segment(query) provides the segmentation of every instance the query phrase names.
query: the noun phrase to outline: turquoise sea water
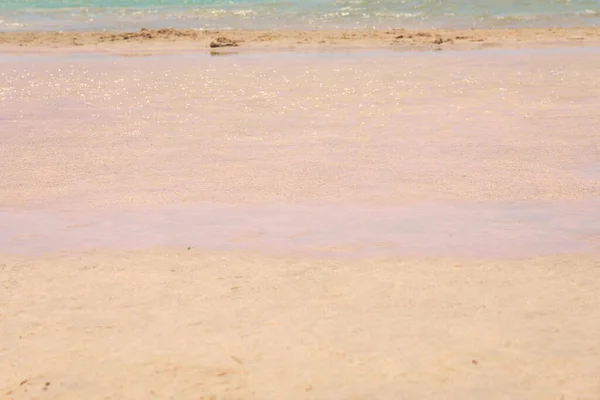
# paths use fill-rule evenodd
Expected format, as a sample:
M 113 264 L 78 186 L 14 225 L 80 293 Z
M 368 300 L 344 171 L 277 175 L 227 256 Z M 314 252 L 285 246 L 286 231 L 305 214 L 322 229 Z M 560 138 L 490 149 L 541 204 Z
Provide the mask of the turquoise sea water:
M 0 31 L 34 30 L 88 30 L 109 29 L 124 30 L 161 27 L 278 29 L 289 28 L 311 29 L 342 28 L 368 28 L 495 27 L 534 27 L 600 25 L 600 0 L 0 0 Z

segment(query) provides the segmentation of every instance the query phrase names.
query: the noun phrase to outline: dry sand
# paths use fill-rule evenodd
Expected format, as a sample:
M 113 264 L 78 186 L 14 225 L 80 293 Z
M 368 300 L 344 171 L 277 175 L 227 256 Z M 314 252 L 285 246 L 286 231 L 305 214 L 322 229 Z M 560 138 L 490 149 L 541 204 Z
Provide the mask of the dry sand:
M 180 248 L 120 253 L 95 252 L 80 256 L 30 259 L 5 256 L 1 259 L 0 397 L 4 399 L 127 399 L 154 398 L 201 399 L 382 399 L 415 398 L 450 399 L 597 399 L 600 392 L 600 323 L 599 293 L 600 263 L 592 257 L 559 257 L 513 261 L 414 260 L 324 261 L 275 258 L 257 255 L 213 254 Z
M 114 57 L 85 54 L 50 56 L 3 56 L 0 73 L 0 399 L 413 399 L 597 399 L 600 395 L 600 276 L 598 215 L 591 206 L 600 198 L 599 137 L 600 51 L 591 48 L 525 52 L 511 51 L 285 55 Z M 328 240 L 309 224 L 297 233 L 285 213 L 313 204 L 338 209 L 340 220 L 364 217 L 369 240 L 386 251 L 375 258 L 356 251 L 363 244 L 344 240 L 324 256 L 311 248 Z M 178 210 L 208 203 L 241 209 L 281 207 L 283 214 L 266 214 L 261 222 L 272 234 L 304 248 L 303 255 L 275 254 L 283 245 L 275 239 L 267 248 L 252 247 L 258 232 L 245 230 L 253 214 L 216 212 L 206 218 L 226 251 L 204 239 L 192 218 L 169 225 Z M 409 221 L 394 228 L 432 247 L 412 254 L 390 247 L 377 233 L 395 219 L 371 211 L 403 206 L 409 213 L 425 205 L 439 214 L 437 223 L 423 230 Z M 131 208 L 151 222 L 160 217 L 167 228 L 154 231 L 144 225 L 111 239 L 115 246 L 90 249 L 87 233 L 119 232 L 131 218 Z M 441 236 L 438 228 L 458 223 L 443 212 L 447 206 L 489 210 L 493 218 L 479 227 L 463 217 L 458 234 Z M 549 237 L 554 244 L 542 258 L 528 245 L 530 237 Z M 502 240 L 520 233 L 524 252 L 516 252 Z M 476 244 L 477 229 L 498 239 Z M 240 229 L 223 238 L 223 220 Z M 448 243 L 484 252 L 458 254 Z M 183 231 L 196 241 L 190 248 L 186 238 L 170 234 Z M 544 219 L 564 215 L 549 228 Z M 561 244 L 589 244 L 576 251 Z M 516 214 L 504 205 L 524 205 Z M 490 251 L 504 244 L 502 255 Z M 246 242 L 245 252 L 232 244 Z
M 509 48 L 551 47 L 564 46 L 595 46 L 600 44 L 600 27 L 580 27 L 582 28 L 486 29 L 451 30 L 447 29 L 411 30 L 400 29 L 384 30 L 289 31 L 217 30 L 167 29 L 152 30 L 148 29 L 132 32 L 0 32 L 0 51 L 40 51 L 58 48 L 62 50 L 107 50 L 140 49 L 160 51 L 211 49 L 213 51 L 235 48 L 236 51 L 255 50 L 263 51 L 267 50 L 362 49 L 374 49 L 387 48 L 395 50 L 466 49 L 476 49 L 492 47 Z

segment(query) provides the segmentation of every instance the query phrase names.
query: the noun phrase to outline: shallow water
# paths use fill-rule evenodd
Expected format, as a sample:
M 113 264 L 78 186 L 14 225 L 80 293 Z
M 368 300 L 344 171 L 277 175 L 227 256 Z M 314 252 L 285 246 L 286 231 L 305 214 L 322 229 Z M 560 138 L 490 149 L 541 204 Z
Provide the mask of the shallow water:
M 159 245 L 208 249 L 242 249 L 327 256 L 393 256 L 397 255 L 505 257 L 594 252 L 600 232 L 600 177 L 596 174 L 600 96 L 599 51 L 592 49 L 573 50 L 452 52 L 401 54 L 385 53 L 254 55 L 214 58 L 192 54 L 151 58 L 92 56 L 16 56 L 4 58 L 0 69 L 0 251 L 24 253 L 104 247 L 136 248 Z
M 600 180 L 600 163 L 594 163 L 580 168 L 579 170 L 583 176 L 588 178 L 591 179 Z
M 126 30 L 142 28 L 177 27 L 200 28 L 248 28 L 253 29 L 284 28 L 316 29 L 329 28 L 454 27 L 473 27 L 496 28 L 509 27 L 597 25 L 600 21 L 600 4 L 594 0 L 540 0 L 518 1 L 479 0 L 475 1 L 459 0 L 414 0 L 406 1 L 384 0 L 321 0 L 301 1 L 249 0 L 187 0 L 183 2 L 174 0 L 116 0 L 108 2 L 97 0 L 88 1 L 74 0 L 5 0 L 0 3 L 0 30 L 57 30 L 115 29 Z
M 600 247 L 591 241 L 600 231 L 599 201 L 542 204 L 522 203 L 470 204 L 424 204 L 405 206 L 371 206 L 363 204 L 256 204 L 252 205 L 214 204 L 186 204 L 155 207 L 142 207 L 126 210 L 93 212 L 0 210 L 0 252 L 35 253 L 51 251 L 79 251 L 98 248 L 136 249 L 158 246 L 192 247 L 202 250 L 251 250 L 277 254 L 337 257 L 392 256 L 454 256 L 511 258 L 573 253 L 600 252 Z

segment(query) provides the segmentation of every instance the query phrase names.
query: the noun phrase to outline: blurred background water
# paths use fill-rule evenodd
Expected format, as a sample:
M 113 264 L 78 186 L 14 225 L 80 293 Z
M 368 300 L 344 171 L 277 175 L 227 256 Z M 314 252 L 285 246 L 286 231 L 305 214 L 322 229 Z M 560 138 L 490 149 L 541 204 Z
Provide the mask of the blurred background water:
M 37 30 L 126 30 L 163 27 L 213 29 L 274 29 L 295 28 L 300 29 L 437 28 L 478 28 L 592 26 L 600 23 L 600 0 L 0 0 L 0 31 Z

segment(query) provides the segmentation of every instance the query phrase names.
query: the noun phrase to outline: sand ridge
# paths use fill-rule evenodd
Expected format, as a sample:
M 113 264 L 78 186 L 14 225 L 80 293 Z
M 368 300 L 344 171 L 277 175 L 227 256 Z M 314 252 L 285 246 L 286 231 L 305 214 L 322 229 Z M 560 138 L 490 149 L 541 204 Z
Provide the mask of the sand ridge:
M 188 29 L 143 29 L 133 32 L 86 32 L 82 31 L 68 32 L 0 32 L 0 50 L 33 50 L 57 48 L 64 49 L 87 49 L 153 47 L 165 47 L 183 49 L 209 48 L 216 49 L 235 47 L 237 51 L 243 49 L 266 50 L 315 48 L 379 48 L 383 47 L 400 50 L 445 49 L 475 49 L 489 47 L 522 47 L 594 45 L 600 43 L 600 27 L 571 28 L 465 29 L 460 30 L 446 29 L 407 30 L 403 29 L 377 30 L 321 30 L 317 31 L 299 30 L 210 30 Z

